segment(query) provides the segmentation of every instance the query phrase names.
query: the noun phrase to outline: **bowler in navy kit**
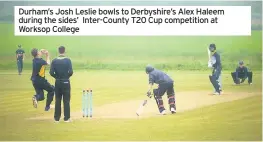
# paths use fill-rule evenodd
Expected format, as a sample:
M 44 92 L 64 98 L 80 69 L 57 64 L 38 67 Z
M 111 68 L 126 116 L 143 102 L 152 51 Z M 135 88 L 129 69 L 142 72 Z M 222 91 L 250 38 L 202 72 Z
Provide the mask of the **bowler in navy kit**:
M 39 101 L 43 101 L 45 99 L 44 94 L 44 90 L 48 91 L 47 96 L 45 111 L 51 110 L 50 109 L 50 105 L 53 100 L 54 94 L 54 86 L 49 83 L 45 78 L 45 66 L 49 65 L 50 63 L 49 54 L 48 56 L 48 51 L 41 49 L 43 50 L 37 51 L 39 50 L 35 48 L 33 49 L 32 49 L 31 53 L 34 58 L 33 61 L 33 67 L 32 74 L 31 78 L 34 89 L 35 89 L 36 95 L 34 95 L 32 99 L 33 101 L 33 105 L 36 109 Z M 41 58 L 42 54 L 46 54 L 46 61 Z
M 232 78 L 235 84 L 239 84 L 244 82 L 247 78 L 248 80 L 248 84 L 251 85 L 252 83 L 252 78 L 253 74 L 250 70 L 249 72 L 248 69 L 245 65 L 244 67 L 244 63 L 243 61 L 239 61 L 239 65 L 236 69 L 236 71 L 231 73 Z M 241 83 L 240 81 L 241 78 Z
M 171 113 L 176 113 L 175 98 L 174 86 L 174 82 L 168 75 L 161 71 L 154 68 L 150 65 L 147 65 L 146 68 L 146 72 L 149 76 L 149 86 L 147 94 L 148 97 L 151 97 L 151 90 L 154 83 L 159 85 L 157 89 L 153 89 L 154 98 L 155 98 L 159 111 L 162 115 L 165 115 L 166 113 L 163 103 L 162 96 L 166 93 L 167 93 L 168 101 L 170 108 Z
M 70 122 L 70 102 L 71 92 L 70 78 L 73 74 L 73 72 L 71 60 L 64 55 L 65 51 L 65 47 L 64 46 L 60 46 L 58 49 L 60 55 L 52 61 L 50 71 L 50 75 L 56 79 L 55 84 L 55 92 L 56 96 L 55 107 L 55 111 L 54 116 L 55 122 L 59 122 L 61 115 L 61 101 L 63 97 L 64 115 L 64 121 L 66 122 Z
M 221 80 L 220 80 L 222 68 L 220 55 L 216 52 L 216 45 L 214 44 L 210 44 L 209 47 L 209 49 L 211 53 L 211 60 L 209 61 L 209 65 L 207 65 L 213 69 L 212 74 L 213 75 L 209 75 L 210 82 L 211 82 L 215 90 L 214 95 L 220 95 L 221 91 L 222 91 L 222 87 Z
M 16 54 L 17 66 L 19 75 L 21 75 L 21 74 L 23 70 L 23 62 L 25 53 L 21 46 L 22 45 L 18 45 L 18 49 L 16 50 Z

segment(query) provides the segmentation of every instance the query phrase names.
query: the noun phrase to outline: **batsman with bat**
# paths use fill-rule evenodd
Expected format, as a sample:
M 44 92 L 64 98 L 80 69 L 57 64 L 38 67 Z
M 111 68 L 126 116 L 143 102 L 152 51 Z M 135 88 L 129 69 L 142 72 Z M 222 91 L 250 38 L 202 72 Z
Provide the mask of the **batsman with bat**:
M 214 95 L 220 95 L 222 91 L 221 76 L 222 67 L 221 62 L 220 56 L 216 51 L 216 45 L 214 44 L 210 44 L 208 50 L 208 58 L 209 56 L 208 67 L 211 68 L 212 68 L 212 75 L 209 75 L 210 82 L 211 82 L 215 90 Z
M 151 97 L 151 93 L 152 87 L 154 83 L 159 85 L 157 89 L 153 89 L 153 94 L 157 104 L 160 114 L 165 115 L 166 113 L 163 103 L 162 96 L 167 92 L 168 102 L 170 106 L 170 110 L 172 114 L 176 113 L 175 99 L 174 86 L 174 82 L 168 75 L 161 71 L 154 68 L 150 65 L 147 65 L 146 68 L 146 72 L 149 76 L 149 87 L 147 92 L 147 96 L 150 97 Z

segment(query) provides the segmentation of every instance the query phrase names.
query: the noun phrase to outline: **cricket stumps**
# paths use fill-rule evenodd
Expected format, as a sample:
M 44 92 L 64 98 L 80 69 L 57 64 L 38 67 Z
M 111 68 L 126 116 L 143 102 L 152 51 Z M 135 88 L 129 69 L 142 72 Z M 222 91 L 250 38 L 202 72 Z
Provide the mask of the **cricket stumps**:
M 82 94 L 83 92 L 82 97 L 82 107 L 83 117 L 88 117 L 92 118 L 93 112 L 93 102 L 92 97 L 93 93 L 92 89 L 83 89 Z

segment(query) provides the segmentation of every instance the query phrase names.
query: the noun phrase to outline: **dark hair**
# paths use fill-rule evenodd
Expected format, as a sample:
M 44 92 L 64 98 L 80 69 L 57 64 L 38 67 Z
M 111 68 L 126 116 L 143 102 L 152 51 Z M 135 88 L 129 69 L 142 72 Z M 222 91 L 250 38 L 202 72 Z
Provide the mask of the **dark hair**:
M 21 48 L 23 46 L 19 45 L 18 44 L 18 48 Z
M 65 47 L 64 46 L 60 46 L 58 49 L 58 50 L 60 54 L 64 54 L 65 52 Z
M 31 54 L 34 58 L 35 57 L 38 55 L 38 49 L 34 48 L 31 50 Z

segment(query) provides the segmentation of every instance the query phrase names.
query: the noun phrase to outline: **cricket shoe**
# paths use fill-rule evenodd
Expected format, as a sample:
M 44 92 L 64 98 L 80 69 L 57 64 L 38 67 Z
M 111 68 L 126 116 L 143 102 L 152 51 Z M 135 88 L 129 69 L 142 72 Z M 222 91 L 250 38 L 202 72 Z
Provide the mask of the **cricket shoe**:
M 213 95 L 220 95 L 220 92 L 214 92 Z
M 176 113 L 175 107 L 174 109 L 172 106 L 171 111 L 171 113 L 174 114 Z
M 52 108 L 50 106 L 46 106 L 45 109 L 45 111 L 48 111 Z
M 249 85 L 252 85 L 252 83 L 249 83 Z
M 70 119 L 66 120 L 63 121 L 67 123 L 72 122 L 72 120 Z
M 163 115 L 166 115 L 166 110 L 164 110 L 159 114 Z
M 223 95 L 223 93 L 222 89 L 219 89 L 221 95 L 222 93 Z M 214 94 L 218 92 L 214 90 L 214 93 L 212 94 L 216 95 Z
M 37 99 L 34 95 L 32 99 L 33 105 L 34 106 L 32 107 L 37 108 L 38 104 L 38 103 Z
M 57 120 L 53 121 L 56 123 L 59 123 L 59 121 Z
M 224 93 L 223 92 L 220 88 L 220 95 Z

